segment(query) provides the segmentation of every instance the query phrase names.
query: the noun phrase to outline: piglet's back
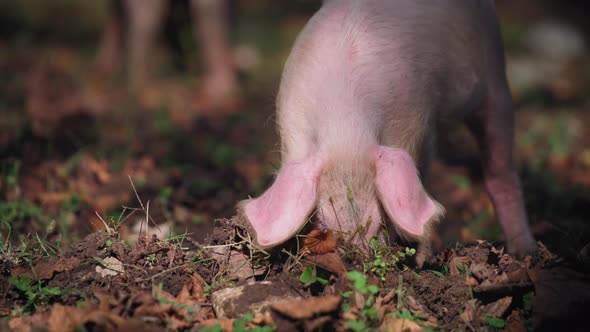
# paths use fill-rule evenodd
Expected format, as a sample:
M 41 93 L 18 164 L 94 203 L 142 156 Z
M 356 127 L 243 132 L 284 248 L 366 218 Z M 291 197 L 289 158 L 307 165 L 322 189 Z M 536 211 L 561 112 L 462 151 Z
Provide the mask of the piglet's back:
M 497 28 L 494 24 L 494 7 L 492 1 L 476 0 L 449 0 L 445 1 L 405 0 L 384 1 L 380 0 L 329 0 L 313 17 L 298 38 L 285 67 L 277 103 L 279 128 L 293 124 L 305 129 L 318 150 L 327 149 L 336 154 L 345 147 L 361 147 L 379 144 L 402 146 L 412 153 L 417 149 L 399 135 L 408 127 L 415 131 L 423 130 L 434 111 L 462 113 L 479 102 L 485 90 L 486 78 L 486 53 L 496 44 L 497 32 L 485 33 Z M 290 160 L 289 151 L 283 151 L 286 158 Z

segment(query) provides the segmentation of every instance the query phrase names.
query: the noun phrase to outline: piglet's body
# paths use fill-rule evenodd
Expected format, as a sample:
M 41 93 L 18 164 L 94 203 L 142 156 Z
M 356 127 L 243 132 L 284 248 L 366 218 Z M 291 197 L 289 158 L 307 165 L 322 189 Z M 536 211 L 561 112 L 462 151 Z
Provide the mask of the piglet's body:
M 292 237 L 306 222 L 315 209 L 313 220 L 320 229 L 331 229 L 341 239 L 365 245 L 368 239 L 376 235 L 387 219 L 402 236 L 419 240 L 426 237 L 430 224 L 441 217 L 443 208 L 427 194 L 418 175 L 428 163 L 437 118 L 465 119 L 481 145 L 487 186 L 496 208 L 496 214 L 505 231 L 510 249 L 521 255 L 535 246 L 527 224 L 519 182 L 512 163 L 512 119 L 511 100 L 504 73 L 503 55 L 493 0 L 448 0 L 440 1 L 418 0 L 329 0 L 310 20 L 296 41 L 283 73 L 277 105 L 277 119 L 282 142 L 282 167 L 273 185 L 259 198 L 243 202 L 242 207 L 256 234 L 256 242 L 263 247 L 272 247 Z

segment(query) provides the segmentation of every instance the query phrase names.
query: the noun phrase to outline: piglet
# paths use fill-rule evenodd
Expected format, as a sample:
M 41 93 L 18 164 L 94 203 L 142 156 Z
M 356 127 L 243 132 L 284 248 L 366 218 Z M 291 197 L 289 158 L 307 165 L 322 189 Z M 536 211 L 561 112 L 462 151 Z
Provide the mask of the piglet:
M 369 238 L 376 236 L 384 224 L 391 225 L 404 238 L 424 242 L 433 223 L 442 217 L 444 209 L 425 190 L 418 172 L 425 174 L 432 150 L 436 123 L 440 120 L 465 121 L 478 141 L 482 152 L 486 186 L 494 205 L 497 217 L 504 230 L 509 250 L 521 256 L 535 249 L 535 242 L 528 227 L 519 180 L 513 164 L 513 117 L 510 94 L 506 79 L 502 44 L 493 0 L 324 0 L 320 10 L 312 17 L 298 37 L 284 68 L 277 103 L 277 119 L 281 140 L 282 165 L 272 186 L 258 198 L 244 201 L 239 205 L 255 234 L 256 243 L 263 248 L 273 247 L 291 238 L 311 219 L 319 229 L 331 230 L 340 240 L 353 242 L 366 249 Z

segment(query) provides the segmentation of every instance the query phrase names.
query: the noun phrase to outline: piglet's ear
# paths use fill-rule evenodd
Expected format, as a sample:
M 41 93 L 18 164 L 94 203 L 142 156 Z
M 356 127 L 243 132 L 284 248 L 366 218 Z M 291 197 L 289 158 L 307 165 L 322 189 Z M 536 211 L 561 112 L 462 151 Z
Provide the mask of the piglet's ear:
M 247 218 L 255 233 L 257 244 L 263 248 L 273 247 L 287 240 L 296 234 L 303 226 L 307 218 L 316 206 L 317 200 L 317 186 L 318 178 L 321 172 L 321 161 L 316 157 L 310 157 L 302 161 L 285 163 L 281 169 L 272 186 L 261 197 L 242 202 L 241 206 Z
M 443 207 L 426 193 L 421 182 L 415 165 L 410 155 L 403 149 L 380 146 L 374 153 L 376 169 L 376 188 L 382 204 L 386 213 L 401 233 L 411 237 L 422 237 L 427 233 L 429 224 L 439 219 L 444 212 Z

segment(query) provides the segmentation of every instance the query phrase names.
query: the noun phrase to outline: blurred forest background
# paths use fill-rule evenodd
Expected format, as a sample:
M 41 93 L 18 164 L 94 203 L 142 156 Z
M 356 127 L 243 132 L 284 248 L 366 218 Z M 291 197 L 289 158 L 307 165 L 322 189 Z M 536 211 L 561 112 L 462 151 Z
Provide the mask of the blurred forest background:
M 273 108 L 283 63 L 298 32 L 319 5 L 319 1 L 242 0 L 230 2 L 223 14 L 228 30 L 229 60 L 237 85 L 229 89 L 221 83 L 211 83 L 203 40 L 195 37 L 193 9 L 187 1 L 171 1 L 150 53 L 144 56 L 150 64 L 135 70 L 125 51 L 109 60 L 117 60 L 121 66 L 108 66 L 101 54 L 107 27 L 114 14 L 117 1 L 51 0 L 0 0 L 0 243 L 38 237 L 59 248 L 106 224 L 119 227 L 123 237 L 136 238 L 139 215 L 132 214 L 139 205 L 129 175 L 143 203 L 150 202 L 149 211 L 164 237 L 187 233 L 198 239 L 208 234 L 216 218 L 229 218 L 235 214 L 235 202 L 259 194 L 270 183 L 278 162 L 278 142 L 274 127 Z M 497 4 L 507 56 L 508 70 L 516 110 L 517 136 L 515 148 L 524 185 L 527 207 L 535 236 L 561 255 L 576 255 L 582 250 L 590 250 L 590 138 L 586 133 L 590 126 L 590 74 L 588 2 L 581 1 L 498 0 Z M 460 130 L 441 134 L 439 157 L 433 168 L 432 194 L 447 207 L 448 215 L 434 239 L 438 249 L 454 241 L 503 240 L 481 181 L 477 151 L 469 137 Z M 133 85 L 133 76 L 140 77 L 140 85 Z M 212 97 L 219 88 L 228 93 Z

